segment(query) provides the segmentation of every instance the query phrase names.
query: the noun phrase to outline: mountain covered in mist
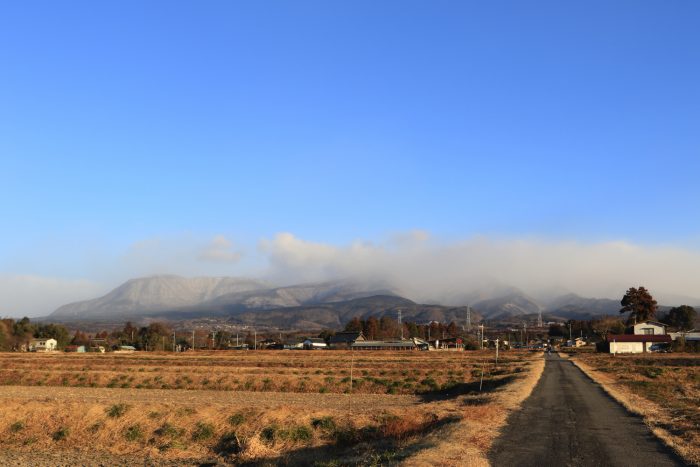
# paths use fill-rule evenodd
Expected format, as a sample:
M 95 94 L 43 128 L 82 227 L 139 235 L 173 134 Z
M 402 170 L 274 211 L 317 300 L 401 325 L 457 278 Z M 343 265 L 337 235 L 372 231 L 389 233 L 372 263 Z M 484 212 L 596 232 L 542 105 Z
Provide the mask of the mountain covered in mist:
M 372 288 L 355 282 L 345 281 L 328 282 L 282 287 L 276 287 L 261 281 L 243 278 L 215 277 L 203 277 L 187 278 L 176 276 L 154 276 L 145 278 L 131 279 L 102 297 L 64 305 L 53 312 L 49 318 L 62 319 L 105 319 L 169 314 L 174 317 L 178 315 L 209 314 L 220 315 L 243 310 L 265 310 L 337 302 L 376 295 L 394 295 L 391 290 L 380 288 Z
M 224 295 L 270 288 L 268 284 L 252 279 L 220 277 L 205 277 L 187 278 L 167 275 L 133 279 L 129 280 L 104 296 L 99 298 L 64 305 L 51 314 L 51 318 L 74 318 L 83 319 L 110 318 L 116 316 L 134 316 L 198 305 Z
M 395 318 L 400 309 L 405 319 L 420 322 L 435 321 L 464 323 L 466 319 L 467 303 L 471 306 L 473 323 L 483 319 L 494 321 L 511 321 L 531 317 L 541 312 L 547 317 L 583 319 L 608 314 L 617 314 L 620 305 L 616 300 L 584 298 L 573 294 L 566 294 L 544 303 L 513 287 L 492 288 L 471 292 L 467 301 L 450 306 L 438 304 L 421 304 L 403 297 L 401 293 L 389 286 L 353 281 L 335 281 L 277 287 L 262 281 L 247 278 L 207 277 L 186 278 L 177 276 L 154 276 L 129 280 L 102 297 L 64 305 L 51 314 L 49 319 L 68 321 L 78 320 L 95 321 L 130 319 L 135 320 L 147 317 L 177 320 L 205 317 L 226 317 L 240 323 L 294 328 L 340 327 L 354 316 L 364 317 L 389 315 Z

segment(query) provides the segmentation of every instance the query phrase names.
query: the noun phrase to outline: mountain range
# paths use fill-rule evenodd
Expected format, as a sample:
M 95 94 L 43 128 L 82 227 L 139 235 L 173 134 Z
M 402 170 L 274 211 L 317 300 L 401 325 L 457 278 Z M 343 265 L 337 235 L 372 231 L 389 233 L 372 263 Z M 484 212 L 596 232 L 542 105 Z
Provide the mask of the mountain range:
M 49 319 L 56 321 L 107 321 L 144 318 L 187 319 L 206 317 L 226 317 L 237 323 L 290 328 L 339 328 L 355 316 L 361 317 L 390 315 L 395 318 L 400 309 L 405 320 L 421 322 L 435 321 L 464 323 L 467 311 L 466 303 L 455 306 L 436 304 L 420 304 L 406 298 L 388 284 L 381 285 L 345 280 L 277 287 L 266 282 L 249 278 L 207 277 L 186 278 L 177 276 L 154 276 L 143 278 L 131 279 L 102 297 L 64 305 L 50 315 Z M 540 301 L 513 287 L 502 287 L 469 294 L 480 298 L 471 305 L 473 323 L 480 320 L 509 321 L 530 318 L 542 312 L 545 319 L 560 318 L 585 319 L 602 315 L 617 315 L 620 307 L 618 300 L 586 298 L 573 294 L 562 295 L 546 302 Z

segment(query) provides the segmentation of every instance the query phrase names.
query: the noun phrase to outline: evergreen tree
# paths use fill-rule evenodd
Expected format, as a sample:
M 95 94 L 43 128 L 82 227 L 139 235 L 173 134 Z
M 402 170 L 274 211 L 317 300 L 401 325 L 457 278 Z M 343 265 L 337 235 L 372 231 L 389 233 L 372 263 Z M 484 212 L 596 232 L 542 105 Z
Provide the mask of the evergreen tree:
M 651 320 L 656 317 L 657 307 L 657 303 L 649 292 L 645 287 L 640 286 L 639 288 L 629 288 L 625 294 L 621 301 L 622 308 L 620 310 L 620 314 L 629 313 L 627 321 L 630 324 Z

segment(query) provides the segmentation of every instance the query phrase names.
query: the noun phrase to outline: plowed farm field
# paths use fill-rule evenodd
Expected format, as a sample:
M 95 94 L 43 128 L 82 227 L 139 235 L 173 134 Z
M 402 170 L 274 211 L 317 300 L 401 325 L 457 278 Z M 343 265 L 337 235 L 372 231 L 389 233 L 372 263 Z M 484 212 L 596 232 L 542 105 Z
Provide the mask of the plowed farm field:
M 46 354 L 0 353 L 0 434 L 3 440 L 0 461 L 4 465 L 74 465 L 106 465 L 133 464 L 134 459 L 155 465 L 176 464 L 297 465 L 328 465 L 415 464 L 448 461 L 449 456 L 472 457 L 475 463 L 481 462 L 492 438 L 493 428 L 515 407 L 541 371 L 541 354 L 505 352 L 496 364 L 493 351 L 463 352 L 240 351 L 236 352 L 97 354 Z M 460 453 L 440 445 L 451 439 L 460 441 Z

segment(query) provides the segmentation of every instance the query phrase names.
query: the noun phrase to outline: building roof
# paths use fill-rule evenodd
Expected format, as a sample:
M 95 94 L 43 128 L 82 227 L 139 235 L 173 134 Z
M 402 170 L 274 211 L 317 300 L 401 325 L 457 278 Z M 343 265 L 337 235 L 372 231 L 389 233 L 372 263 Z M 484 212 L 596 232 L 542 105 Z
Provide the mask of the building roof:
M 625 334 L 621 335 L 607 335 L 607 341 L 610 342 L 670 342 L 672 341 L 671 336 L 667 335 L 649 335 L 639 334 L 635 335 L 629 334 Z
M 358 340 L 364 340 L 364 334 L 360 331 L 345 331 L 343 332 L 339 332 L 332 336 L 331 337 L 329 342 L 332 344 L 350 344 Z
M 324 339 L 322 338 L 308 338 L 304 340 L 304 343 L 319 344 L 326 345 L 326 343 Z
M 417 345 L 411 340 L 406 340 L 402 341 L 359 341 L 352 344 L 352 347 L 374 347 L 393 348 L 400 347 L 405 348 L 410 347 L 414 347 Z

